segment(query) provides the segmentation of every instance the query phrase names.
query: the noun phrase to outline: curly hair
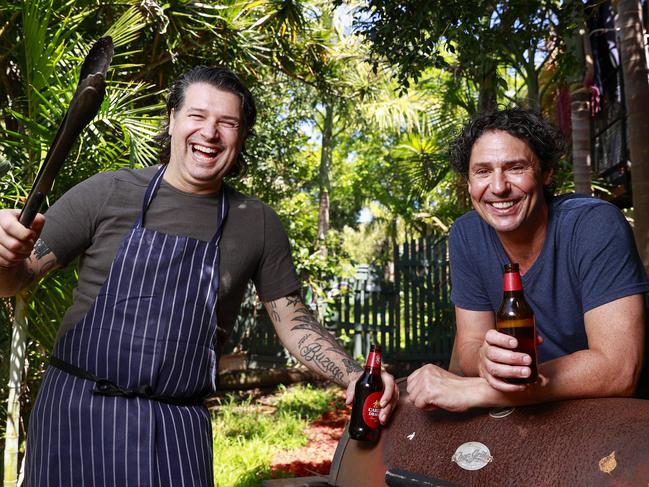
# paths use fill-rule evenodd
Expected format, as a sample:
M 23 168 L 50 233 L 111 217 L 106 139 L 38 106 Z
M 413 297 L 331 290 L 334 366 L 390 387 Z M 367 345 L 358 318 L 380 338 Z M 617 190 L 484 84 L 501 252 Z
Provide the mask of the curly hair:
M 171 137 L 168 132 L 169 122 L 172 110 L 179 110 L 184 105 L 186 91 L 189 86 L 196 83 L 207 83 L 220 90 L 234 94 L 240 98 L 243 117 L 243 130 L 245 139 L 254 135 L 254 128 L 257 112 L 254 98 L 244 83 L 235 72 L 223 67 L 198 65 L 192 68 L 179 76 L 171 85 L 166 103 L 167 119 L 163 124 L 161 132 L 155 137 L 160 149 L 158 154 L 161 164 L 166 164 L 170 161 L 171 147 Z M 245 141 L 236 163 L 229 172 L 227 176 L 238 176 L 244 174 L 246 169 L 245 152 Z
M 473 146 L 478 139 L 486 132 L 499 130 L 525 141 L 540 161 L 542 173 L 556 169 L 560 158 L 564 155 L 566 147 L 564 137 L 556 127 L 547 121 L 538 112 L 517 108 L 511 108 L 478 115 L 466 124 L 459 134 L 449 145 L 451 167 L 468 180 L 469 168 L 469 163 Z M 548 194 L 552 194 L 551 188 Z

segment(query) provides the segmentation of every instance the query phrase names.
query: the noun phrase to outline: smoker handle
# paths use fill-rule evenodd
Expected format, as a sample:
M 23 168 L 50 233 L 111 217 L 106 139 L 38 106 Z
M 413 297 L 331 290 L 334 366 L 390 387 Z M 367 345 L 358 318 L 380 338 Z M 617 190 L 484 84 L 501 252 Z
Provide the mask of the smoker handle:
M 393 487 L 462 487 L 460 486 L 443 480 L 430 477 L 400 469 L 390 469 L 386 471 L 385 480 L 388 486 Z

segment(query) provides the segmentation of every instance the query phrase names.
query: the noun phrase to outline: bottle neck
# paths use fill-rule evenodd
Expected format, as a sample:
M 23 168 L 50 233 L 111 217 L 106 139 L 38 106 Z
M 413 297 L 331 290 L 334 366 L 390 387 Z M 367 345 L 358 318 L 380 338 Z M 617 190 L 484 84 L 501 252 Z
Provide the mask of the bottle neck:
M 521 291 L 523 290 L 520 274 L 519 272 L 506 272 L 504 275 L 504 292 Z
M 378 350 L 371 350 L 368 356 L 367 361 L 365 366 L 365 370 L 374 373 L 380 373 L 381 367 L 381 352 Z

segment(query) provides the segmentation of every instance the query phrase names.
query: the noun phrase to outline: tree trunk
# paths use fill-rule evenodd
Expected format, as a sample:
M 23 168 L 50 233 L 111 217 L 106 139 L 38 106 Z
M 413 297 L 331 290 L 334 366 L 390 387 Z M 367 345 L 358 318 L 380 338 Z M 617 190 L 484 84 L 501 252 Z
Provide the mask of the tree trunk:
M 490 59 L 484 59 L 482 62 L 479 83 L 478 113 L 485 113 L 494 111 L 497 107 L 497 63 Z
M 325 113 L 323 126 L 321 152 L 320 171 L 319 170 L 320 185 L 319 190 L 320 194 L 319 201 L 318 226 L 318 244 L 321 255 L 327 256 L 326 238 L 329 228 L 329 218 L 330 206 L 329 202 L 330 182 L 330 176 L 333 146 L 333 139 L 332 135 L 333 129 L 333 105 L 331 101 L 327 99 L 325 101 Z
M 573 172 L 573 176 L 575 187 L 575 192 L 590 195 L 592 191 L 591 156 L 591 88 L 594 76 L 594 69 L 589 34 L 585 32 L 586 28 L 582 12 L 578 10 L 575 14 L 574 23 L 582 28 L 576 29 L 571 37 L 567 41 L 568 48 L 577 61 L 577 67 L 570 77 L 571 141 Z M 583 33 L 579 33 L 583 29 Z
M 571 137 L 573 173 L 575 188 L 575 192 L 590 195 L 592 191 L 591 184 L 591 131 L 590 108 L 590 90 L 582 85 L 576 89 L 571 90 Z
M 25 357 L 27 320 L 27 314 L 28 306 L 25 297 L 17 294 L 14 316 L 11 346 L 10 366 L 8 388 L 9 392 L 8 396 L 6 430 L 4 453 L 4 487 L 16 487 L 18 478 L 19 435 L 20 429 L 20 394 Z
M 540 97 L 539 76 L 533 61 L 528 63 L 523 67 L 526 74 L 525 80 L 527 87 L 527 107 L 531 110 L 538 112 L 540 111 L 541 107 Z
M 639 0 L 620 0 L 612 2 L 616 10 L 615 24 L 618 31 L 618 42 L 623 73 L 627 122 L 627 140 L 631 164 L 631 172 L 633 203 L 635 220 L 634 233 L 639 252 L 645 268 L 649 270 L 649 145 L 646 140 L 649 133 L 649 85 L 646 58 L 644 48 L 644 29 L 642 23 L 641 5 Z

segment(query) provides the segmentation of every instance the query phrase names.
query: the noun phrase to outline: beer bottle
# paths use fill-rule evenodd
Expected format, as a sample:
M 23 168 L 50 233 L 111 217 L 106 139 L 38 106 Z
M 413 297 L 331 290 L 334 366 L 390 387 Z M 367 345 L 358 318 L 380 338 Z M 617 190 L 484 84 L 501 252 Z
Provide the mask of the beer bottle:
M 373 442 L 379 440 L 380 432 L 379 414 L 381 409 L 380 404 L 380 400 L 383 394 L 384 386 L 381 376 L 381 349 L 379 345 L 371 345 L 364 372 L 357 382 L 355 388 L 354 403 L 352 409 L 349 427 L 349 434 L 352 439 L 363 441 L 369 441 Z
M 514 384 L 523 384 L 536 382 L 538 378 L 536 347 L 536 335 L 534 313 L 524 297 L 518 263 L 504 265 L 504 296 L 496 316 L 497 331 L 510 335 L 517 339 L 519 345 L 513 350 L 528 354 L 532 360 L 530 365 L 531 373 L 528 378 L 507 378 L 506 382 Z

